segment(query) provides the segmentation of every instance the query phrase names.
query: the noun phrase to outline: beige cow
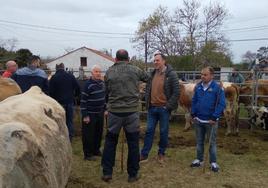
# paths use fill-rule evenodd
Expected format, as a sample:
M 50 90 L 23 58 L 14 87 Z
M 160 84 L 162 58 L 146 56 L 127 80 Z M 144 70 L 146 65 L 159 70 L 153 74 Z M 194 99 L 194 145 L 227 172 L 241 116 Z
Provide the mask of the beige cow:
M 68 136 L 68 131 L 65 122 L 65 113 L 63 108 L 54 100 L 43 93 L 40 88 L 35 86 L 23 94 L 10 97 L 0 103 L 0 188 L 4 187 L 13 188 L 33 188 L 37 187 L 56 188 L 64 188 L 67 183 L 71 168 L 72 151 Z
M 224 82 L 222 83 L 221 83 L 223 88 L 224 88 L 226 103 L 226 108 L 224 112 L 224 116 L 227 126 L 227 128 L 226 135 L 233 134 L 238 134 L 239 130 L 238 123 L 239 108 L 238 103 L 239 93 L 239 89 L 237 85 L 228 82 Z M 190 129 L 191 125 L 191 115 L 190 117 L 192 99 L 194 92 L 194 90 L 196 83 L 180 83 L 180 90 L 179 105 L 184 109 L 185 115 L 185 125 L 184 130 L 186 131 Z
M 20 88 L 15 81 L 9 78 L 6 78 L 0 77 L 0 101 L 4 100 L 5 99 L 10 96 L 14 95 L 19 94 L 21 93 L 21 89 Z

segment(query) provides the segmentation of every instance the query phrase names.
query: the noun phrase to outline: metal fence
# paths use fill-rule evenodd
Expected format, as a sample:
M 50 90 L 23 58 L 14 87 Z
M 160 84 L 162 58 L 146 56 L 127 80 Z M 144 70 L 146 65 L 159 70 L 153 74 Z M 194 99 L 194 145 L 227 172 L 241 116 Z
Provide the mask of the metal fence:
M 252 89 L 250 94 L 239 95 L 242 96 L 251 98 L 251 103 L 249 106 L 245 106 L 245 107 L 250 109 L 252 115 L 253 111 L 253 108 L 259 108 L 258 106 L 260 98 L 267 98 L 268 96 L 266 95 L 261 95 L 258 93 L 260 85 L 259 81 L 260 79 L 264 79 L 268 80 L 268 71 L 261 71 L 257 70 L 253 71 L 238 71 L 244 78 L 248 80 L 252 80 L 253 81 L 249 83 L 247 82 L 237 84 L 241 87 L 243 87 L 250 84 Z M 177 75 L 178 75 L 179 79 L 188 82 L 192 82 L 196 83 L 197 82 L 201 79 L 201 75 L 200 71 L 176 71 Z M 82 69 L 80 70 L 76 70 L 68 71 L 72 74 L 79 80 L 81 86 L 84 82 L 91 75 L 90 71 L 86 71 Z M 231 75 L 231 71 L 224 72 L 220 71 L 216 71 L 214 74 L 214 79 L 219 82 L 220 81 L 228 81 L 227 78 L 230 73 Z M 53 75 L 55 72 L 55 70 L 45 70 L 48 74 L 49 75 Z M 0 70 L 1 73 L 4 70 Z M 104 75 L 105 73 L 106 72 L 101 73 Z M 181 115 L 183 114 L 178 114 Z

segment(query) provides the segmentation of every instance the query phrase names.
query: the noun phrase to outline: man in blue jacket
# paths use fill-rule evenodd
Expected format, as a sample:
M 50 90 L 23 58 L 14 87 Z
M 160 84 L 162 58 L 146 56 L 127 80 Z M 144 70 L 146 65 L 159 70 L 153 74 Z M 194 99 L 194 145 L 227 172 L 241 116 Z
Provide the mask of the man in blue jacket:
M 29 89 L 33 86 L 37 86 L 41 88 L 41 89 L 44 93 L 48 94 L 48 82 L 47 75 L 42 69 L 38 68 L 40 65 L 40 57 L 35 55 L 34 55 L 30 58 L 30 62 L 27 67 L 23 67 L 23 68 L 17 70 L 11 77 L 14 81 L 15 80 L 20 87 L 23 93 Z
M 200 167 L 203 163 L 204 145 L 205 137 L 206 133 L 211 135 L 210 146 L 209 150 L 210 156 L 211 171 L 218 172 L 219 168 L 218 164 L 216 162 L 216 138 L 218 125 L 218 121 L 223 112 L 225 108 L 225 97 L 223 89 L 213 79 L 214 75 L 214 71 L 212 67 L 205 67 L 201 72 L 201 77 L 202 81 L 196 85 L 194 95 L 192 101 L 192 111 L 191 113 L 196 130 L 196 134 L 197 146 L 196 150 L 197 154 L 197 158 L 192 162 L 191 167 Z
M 73 75 L 68 73 L 64 70 L 64 64 L 62 63 L 56 66 L 56 72 L 51 78 L 49 84 L 49 95 L 62 105 L 65 110 L 66 116 L 66 122 L 69 134 L 70 141 L 71 141 L 73 136 L 74 136 L 73 119 L 73 107 L 75 96 L 79 96 L 80 94 L 80 88 L 77 81 Z

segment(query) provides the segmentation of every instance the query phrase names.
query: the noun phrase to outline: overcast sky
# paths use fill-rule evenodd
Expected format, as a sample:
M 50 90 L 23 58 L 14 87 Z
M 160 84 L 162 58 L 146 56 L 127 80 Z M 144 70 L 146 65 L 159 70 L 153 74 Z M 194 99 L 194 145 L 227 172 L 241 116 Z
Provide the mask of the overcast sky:
M 124 48 L 128 50 L 131 56 L 137 55 L 129 38 L 133 37 L 133 33 L 137 30 L 138 22 L 147 17 L 160 5 L 165 6 L 172 12 L 174 9 L 182 4 L 182 0 L 95 0 L 33 0 L 0 0 L 0 39 L 6 39 L 15 37 L 19 40 L 16 49 L 23 48 L 28 48 L 35 54 L 43 56 L 49 56 L 56 57 L 64 54 L 66 48 L 78 48 L 84 46 L 98 50 L 103 49 L 111 49 L 114 54 L 117 49 Z M 230 15 L 223 30 L 237 29 L 242 28 L 252 28 L 248 29 L 231 31 L 226 32 L 226 37 L 232 40 L 247 39 L 268 38 L 268 0 L 222 0 L 218 2 L 222 2 L 228 10 Z M 233 60 L 236 62 L 240 61 L 242 55 L 248 50 L 255 52 L 261 46 L 268 46 L 268 39 L 264 40 L 240 42 L 231 42 L 231 50 L 233 54 Z M 61 31 L 28 26 L 19 24 L 29 24 L 50 27 L 63 28 L 71 30 L 89 31 L 107 33 L 121 33 L 120 35 L 85 33 Z M 209 0 L 201 0 L 202 4 L 207 4 Z

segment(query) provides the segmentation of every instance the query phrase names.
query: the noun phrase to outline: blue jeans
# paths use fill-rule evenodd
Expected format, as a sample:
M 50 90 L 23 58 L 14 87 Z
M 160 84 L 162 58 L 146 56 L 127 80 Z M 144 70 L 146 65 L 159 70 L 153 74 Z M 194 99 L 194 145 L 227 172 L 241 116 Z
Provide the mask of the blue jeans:
M 170 113 L 166 108 L 162 107 L 150 107 L 148 111 L 147 120 L 147 128 L 145 136 L 143 149 L 141 151 L 141 155 L 145 157 L 147 157 L 152 147 L 155 130 L 156 126 L 159 120 L 160 128 L 160 137 L 158 154 L 160 154 L 165 155 L 165 151 L 168 144 L 168 139 L 169 123 L 169 119 Z
M 213 126 L 207 123 L 205 123 L 195 122 L 196 134 L 197 147 L 196 149 L 197 155 L 197 159 L 200 159 L 198 160 L 203 161 L 204 147 L 205 137 L 207 133 L 207 135 L 208 140 L 211 133 L 211 141 L 209 151 L 210 163 L 215 162 L 216 162 L 217 158 L 216 159 L 217 151 L 216 144 L 216 140 L 218 124 L 217 122 L 214 126 L 213 124 Z
M 68 129 L 69 137 L 69 138 L 71 142 L 74 135 L 73 119 L 73 104 L 71 103 L 69 104 L 62 104 L 62 105 L 65 110 L 66 120 L 66 124 Z

